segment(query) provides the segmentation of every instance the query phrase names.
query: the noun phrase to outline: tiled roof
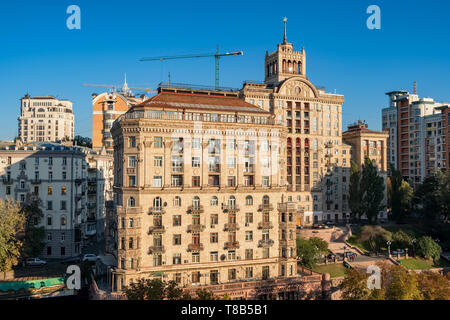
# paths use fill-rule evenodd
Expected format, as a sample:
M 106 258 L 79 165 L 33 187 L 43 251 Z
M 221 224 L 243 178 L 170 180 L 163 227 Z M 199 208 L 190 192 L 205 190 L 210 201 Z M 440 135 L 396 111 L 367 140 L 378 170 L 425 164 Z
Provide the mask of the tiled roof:
M 258 113 L 268 115 L 270 115 L 270 113 L 235 96 L 216 96 L 204 94 L 181 93 L 171 92 L 162 92 L 136 106 L 136 108 L 143 107 L 160 107 L 178 109 L 183 108 L 224 111 L 241 112 Z

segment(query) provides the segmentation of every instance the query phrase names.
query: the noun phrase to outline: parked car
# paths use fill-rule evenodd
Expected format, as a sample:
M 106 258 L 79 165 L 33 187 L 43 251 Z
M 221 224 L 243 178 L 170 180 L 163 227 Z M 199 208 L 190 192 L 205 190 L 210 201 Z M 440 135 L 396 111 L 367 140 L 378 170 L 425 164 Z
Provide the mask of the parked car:
M 398 255 L 396 254 L 403 255 L 405 254 L 405 251 L 402 249 L 398 249 L 400 250 L 396 250 L 392 251 L 392 255 Z
M 74 256 L 76 257 L 72 257 L 61 260 L 61 263 L 66 264 L 70 264 L 74 263 L 76 264 L 80 262 L 81 261 L 81 257 L 79 256 Z
M 34 257 L 36 258 L 27 258 L 26 260 L 26 264 L 29 266 L 40 266 L 45 265 L 48 263 L 44 260 L 41 260 L 41 259 Z
M 302 230 L 303 228 L 303 226 L 296 225 L 298 226 L 295 227 L 299 230 Z
M 82 259 L 83 262 L 87 261 L 91 262 L 95 262 L 98 258 L 97 255 L 93 254 L 85 254 Z
M 356 259 L 356 254 L 352 252 L 346 252 L 345 254 L 347 258 L 355 257 Z

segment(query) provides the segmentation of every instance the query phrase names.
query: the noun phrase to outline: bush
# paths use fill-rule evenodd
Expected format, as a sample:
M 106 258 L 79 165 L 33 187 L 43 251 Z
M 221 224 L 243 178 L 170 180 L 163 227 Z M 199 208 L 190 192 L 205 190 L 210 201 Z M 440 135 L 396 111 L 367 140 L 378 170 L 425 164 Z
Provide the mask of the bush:
M 399 231 L 394 233 L 393 232 L 392 241 L 392 248 L 395 249 L 402 249 L 409 248 L 412 246 L 412 242 L 413 238 L 407 233 L 402 230 Z
M 424 237 L 419 238 L 416 244 L 415 249 L 416 254 L 426 259 L 432 259 L 436 261 L 440 259 L 440 255 L 442 251 L 441 247 L 430 237 L 426 236 L 422 236 Z

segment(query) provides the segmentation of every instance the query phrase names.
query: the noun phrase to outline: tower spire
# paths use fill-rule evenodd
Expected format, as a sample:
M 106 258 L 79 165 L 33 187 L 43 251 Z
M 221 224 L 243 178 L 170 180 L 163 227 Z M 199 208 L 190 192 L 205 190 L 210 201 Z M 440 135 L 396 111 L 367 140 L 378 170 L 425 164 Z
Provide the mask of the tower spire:
M 287 18 L 285 17 L 283 18 L 284 26 L 284 31 L 283 44 L 287 44 L 286 28 Z

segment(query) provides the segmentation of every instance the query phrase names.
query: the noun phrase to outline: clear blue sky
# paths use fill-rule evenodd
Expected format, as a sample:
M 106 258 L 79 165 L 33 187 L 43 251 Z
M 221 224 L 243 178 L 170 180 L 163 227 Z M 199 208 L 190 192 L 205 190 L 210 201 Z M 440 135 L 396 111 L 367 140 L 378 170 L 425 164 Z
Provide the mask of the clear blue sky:
M 52 95 L 73 101 L 76 120 L 75 133 L 91 137 L 92 117 L 91 93 L 100 92 L 100 88 L 84 88 L 81 83 L 121 84 L 126 71 L 129 85 L 153 87 L 166 79 L 170 70 L 172 82 L 214 85 L 214 59 L 210 58 L 154 62 L 138 62 L 140 57 L 195 53 L 214 52 L 217 44 L 225 51 L 244 50 L 244 56 L 221 58 L 221 86 L 241 87 L 243 80 L 263 80 L 265 51 L 273 52 L 282 38 L 282 17 L 288 17 L 288 40 L 297 48 L 305 47 L 307 55 L 307 75 L 314 84 L 326 87 L 327 91 L 345 94 L 343 113 L 344 126 L 358 119 L 366 120 L 372 129 L 381 129 L 381 109 L 387 105 L 386 91 L 401 89 L 412 91 L 413 81 L 417 80 L 419 96 L 430 96 L 439 101 L 450 101 L 450 2 L 446 0 L 415 1 L 409 0 L 381 1 L 377 0 L 315 1 L 205 1 L 85 1 L 81 0 L 29 1 L 1 1 L 0 8 L 0 94 L 1 98 L 0 139 L 12 139 L 17 133 L 17 119 L 20 109 L 19 99 L 27 92 L 33 95 Z M 66 9 L 71 3 L 81 7 L 81 30 L 67 30 L 66 25 Z M 366 26 L 366 7 L 376 3 L 381 9 L 381 30 L 369 30 Z

